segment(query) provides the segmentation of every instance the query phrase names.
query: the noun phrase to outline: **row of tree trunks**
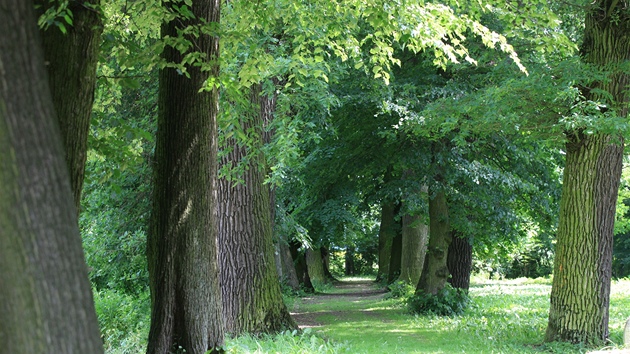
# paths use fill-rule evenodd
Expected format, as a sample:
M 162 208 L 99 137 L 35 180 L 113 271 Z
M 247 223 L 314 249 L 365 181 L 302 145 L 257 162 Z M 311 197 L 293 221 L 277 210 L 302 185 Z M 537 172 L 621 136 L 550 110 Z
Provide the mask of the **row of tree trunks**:
M 209 73 L 198 66 L 188 66 L 189 79 L 173 68 L 162 68 L 159 75 L 159 109 L 155 156 L 154 179 L 155 185 L 152 218 L 147 244 L 148 267 L 149 271 L 152 309 L 147 354 L 166 354 L 179 347 L 190 353 L 201 353 L 222 346 L 224 329 L 221 319 L 221 297 L 219 284 L 216 237 L 216 224 L 214 211 L 216 182 L 218 93 L 217 89 L 199 92 L 209 75 L 217 76 L 218 66 Z M 197 18 L 210 23 L 219 21 L 219 0 L 194 1 L 192 8 L 194 19 L 177 18 L 162 25 L 162 36 L 177 37 L 186 26 L 197 24 Z M 204 33 L 194 38 L 189 38 L 208 59 L 216 59 L 219 54 L 219 39 Z M 169 63 L 180 63 L 184 55 L 172 47 L 166 46 L 161 56 Z M 165 7 L 175 12 L 174 3 L 164 3 Z
M 74 204 L 79 212 L 87 153 L 87 142 L 93 103 L 96 80 L 96 70 L 99 57 L 99 51 L 103 26 L 99 12 L 100 0 L 69 1 L 68 8 L 72 13 L 72 25 L 66 26 L 66 33 L 62 32 L 57 26 L 53 25 L 42 31 L 44 54 L 53 101 L 57 115 L 74 197 Z M 59 3 L 46 0 L 36 0 L 35 5 L 39 7 L 39 12 L 42 13 Z
M 404 215 L 402 218 L 402 235 L 401 262 L 399 280 L 412 284 L 417 284 L 420 278 L 423 268 L 429 229 L 427 225 L 423 224 L 419 215 Z
M 220 272 L 223 298 L 223 315 L 227 332 L 233 335 L 244 333 L 272 333 L 297 328 L 282 300 L 277 270 L 275 266 L 271 216 L 272 217 L 269 185 L 265 184 L 266 164 L 262 151 L 251 152 L 233 138 L 228 141 L 229 153 L 222 159 L 222 164 L 236 165 L 248 157 L 249 165 L 240 177 L 243 182 L 237 184 L 226 178 L 219 179 L 217 212 L 218 216 Z M 249 117 L 243 117 L 241 125 L 245 131 L 254 130 L 259 137 L 259 147 L 264 143 L 264 125 L 271 117 L 275 108 L 275 100 L 262 96 L 261 85 L 253 85 L 250 94 L 252 111 Z
M 44 64 L 44 57 L 32 1 L 3 0 L 0 13 L 0 152 L 0 261 L 0 340 L 3 353 L 103 353 L 102 345 L 78 228 L 77 217 L 61 136 Z
M 471 240 L 463 237 L 459 231 L 453 229 L 452 234 L 452 241 L 448 248 L 447 265 L 451 277 L 447 280 L 453 287 L 468 291 L 470 284 L 470 277 L 472 269 L 472 254 L 473 248 Z
M 603 134 L 587 135 L 578 130 L 567 132 L 566 155 L 555 257 L 549 321 L 545 338 L 546 342 L 557 340 L 587 343 L 600 343 L 608 339 L 608 331 L 613 231 L 617 196 L 621 173 L 623 152 L 623 140 L 620 136 Z M 587 7 L 582 50 L 583 61 L 612 72 L 602 81 L 590 83 L 581 89 L 585 99 L 609 103 L 607 108 L 623 118 L 628 117 L 630 75 L 619 66 L 630 61 L 630 19 L 628 15 L 627 2 L 611 0 L 596 0 Z

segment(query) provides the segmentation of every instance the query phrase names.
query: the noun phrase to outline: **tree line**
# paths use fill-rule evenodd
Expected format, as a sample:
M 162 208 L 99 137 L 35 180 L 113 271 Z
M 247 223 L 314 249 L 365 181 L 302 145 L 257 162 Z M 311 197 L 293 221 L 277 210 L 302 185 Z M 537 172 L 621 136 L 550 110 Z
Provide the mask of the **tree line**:
M 117 71 L 144 65 L 158 68 L 157 115 L 150 218 L 146 243 L 152 311 L 147 353 L 221 351 L 224 334 L 263 333 L 297 328 L 281 299 L 279 278 L 306 287 L 330 277 L 326 263 L 327 242 L 348 232 L 354 215 L 379 215 L 377 279 L 405 280 L 416 284 L 416 294 L 437 295 L 449 279 L 455 287 L 468 288 L 473 239 L 494 247 L 497 243 L 483 227 L 510 231 L 518 221 L 553 228 L 556 221 L 543 211 L 554 199 L 549 161 L 557 158 L 548 146 L 561 146 L 564 157 L 550 313 L 545 339 L 594 344 L 607 340 L 613 233 L 629 103 L 630 14 L 626 3 L 612 0 L 556 4 L 488 1 L 485 7 L 445 2 L 436 5 L 413 1 L 387 6 L 381 1 L 268 2 L 259 3 L 207 0 L 102 4 L 99 0 L 27 2 L 0 0 L 0 143 L 2 147 L 0 209 L 0 337 L 10 353 L 62 352 L 103 352 L 78 225 L 99 61 L 115 46 L 118 58 L 126 55 L 106 26 L 119 20 L 105 17 L 107 5 L 133 15 L 127 26 L 160 28 L 159 37 L 147 40 L 148 59 L 131 49 L 131 66 L 116 60 Z M 274 243 L 274 223 L 279 220 L 293 228 Z M 298 239 L 311 244 L 304 253 L 294 234 L 309 234 Z

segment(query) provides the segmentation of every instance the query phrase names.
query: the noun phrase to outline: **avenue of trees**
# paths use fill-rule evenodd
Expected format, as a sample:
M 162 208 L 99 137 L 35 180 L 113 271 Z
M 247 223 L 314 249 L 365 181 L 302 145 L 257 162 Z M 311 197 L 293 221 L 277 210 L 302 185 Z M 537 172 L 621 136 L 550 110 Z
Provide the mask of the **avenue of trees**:
M 283 302 L 282 292 L 315 291 L 341 275 L 370 274 L 384 285 L 411 284 L 418 298 L 438 298 L 449 291 L 466 294 L 473 270 L 508 277 L 554 275 L 545 340 L 599 345 L 609 338 L 610 279 L 630 275 L 628 251 L 630 179 L 623 171 L 630 99 L 630 4 L 624 0 L 517 1 L 441 2 L 361 0 L 309 1 L 127 0 L 0 0 L 0 313 L 0 344 L 9 353 L 103 353 L 92 292 L 106 289 L 136 297 L 149 292 L 151 320 L 146 353 L 219 353 L 226 335 L 274 333 L 298 328 Z

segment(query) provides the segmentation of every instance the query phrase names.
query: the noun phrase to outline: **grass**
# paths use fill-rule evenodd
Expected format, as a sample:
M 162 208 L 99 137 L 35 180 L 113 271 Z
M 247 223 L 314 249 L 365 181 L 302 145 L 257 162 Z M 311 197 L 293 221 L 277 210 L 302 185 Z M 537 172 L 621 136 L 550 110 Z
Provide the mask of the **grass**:
M 343 288 L 335 287 L 326 289 L 327 293 L 291 299 L 290 310 L 307 317 L 312 326 L 302 333 L 288 332 L 273 336 L 246 336 L 226 339 L 225 349 L 227 353 L 458 353 L 585 353 L 595 349 L 563 343 L 542 344 L 547 321 L 551 285 L 548 279 L 485 280 L 477 278 L 470 291 L 472 303 L 463 315 L 448 317 L 409 315 L 402 299 L 390 298 L 375 294 L 362 297 L 352 295 L 358 288 L 346 282 L 364 282 L 363 288 L 376 289 L 376 284 L 365 285 L 366 279 L 343 279 L 346 283 Z M 100 320 L 107 320 L 105 337 L 108 353 L 143 353 L 146 345 L 147 316 L 134 314 L 133 309 L 140 311 L 141 307 L 134 307 L 127 298 L 112 298 L 110 294 L 97 294 L 96 299 Z M 621 349 L 623 329 L 626 320 L 630 315 L 630 280 L 613 281 L 610 311 L 610 343 L 602 350 Z M 114 312 L 116 308 L 122 312 L 122 322 Z M 107 345 L 108 340 L 115 341 L 117 345 Z M 119 320 L 123 328 L 119 329 L 115 325 Z M 125 338 L 121 336 L 125 331 L 131 338 Z
M 345 344 L 339 352 L 366 353 L 539 353 L 586 353 L 590 348 L 562 343 L 542 344 L 547 321 L 550 287 L 550 280 L 517 279 L 513 280 L 487 280 L 476 283 L 471 289 L 472 304 L 462 316 L 447 317 L 410 315 L 399 299 L 385 299 L 374 297 L 358 300 L 346 297 L 331 297 L 308 298 L 295 302 L 293 311 L 311 314 L 311 320 L 323 325 L 314 327 L 315 333 L 335 343 Z M 630 312 L 630 280 L 613 282 L 610 313 L 611 343 L 605 349 L 621 349 L 623 327 Z M 261 349 L 265 347 L 264 340 L 259 342 Z M 303 351 L 300 353 L 319 353 L 316 351 Z

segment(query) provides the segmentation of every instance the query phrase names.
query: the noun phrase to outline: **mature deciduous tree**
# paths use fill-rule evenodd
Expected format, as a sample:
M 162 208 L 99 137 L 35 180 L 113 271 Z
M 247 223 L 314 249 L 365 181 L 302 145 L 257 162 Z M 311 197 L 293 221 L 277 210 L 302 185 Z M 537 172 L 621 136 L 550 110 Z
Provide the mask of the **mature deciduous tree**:
M 263 142 L 264 124 L 272 117 L 274 105 L 269 103 L 269 99 L 261 96 L 261 85 L 252 85 L 250 92 L 250 100 L 252 104 L 252 112 L 242 119 L 241 125 L 246 132 L 254 132 L 254 151 L 232 137 L 228 139 L 228 151 L 223 158 L 223 165 L 247 163 L 247 167 L 239 177 L 243 182 L 237 183 L 225 177 L 219 179 L 218 198 L 218 233 L 221 283 L 223 298 L 223 314 L 226 326 L 226 331 L 233 335 L 244 333 L 270 333 L 296 328 L 296 324 L 291 318 L 283 302 L 280 290 L 277 271 L 275 267 L 272 232 L 270 192 L 269 185 L 265 184 L 266 166 L 263 152 L 259 149 Z
M 417 284 L 420 278 L 426 252 L 426 245 L 429 230 L 427 225 L 423 224 L 419 215 L 404 215 L 402 218 L 402 238 L 401 261 L 401 268 L 400 275 L 398 279 L 413 284 Z
M 79 211 L 87 153 L 87 143 L 96 79 L 96 69 L 99 57 L 100 40 L 103 27 L 99 6 L 100 0 L 69 1 L 67 9 L 72 23 L 64 26 L 63 32 L 56 25 L 50 25 L 41 30 L 43 41 L 44 54 L 47 68 L 50 87 L 62 137 L 76 207 Z M 41 0 L 35 0 L 42 14 L 58 5 L 57 1 Z M 61 19 L 62 23 L 67 20 Z
M 545 337 L 547 341 L 559 340 L 575 342 L 594 343 L 604 341 L 609 335 L 608 327 L 613 235 L 616 202 L 621 172 L 623 152 L 623 139 L 619 135 L 600 132 L 590 134 L 583 129 L 578 128 L 567 132 L 566 156 L 556 249 L 549 321 Z M 590 4 L 586 15 L 583 44 L 581 49 L 584 61 L 596 67 L 609 71 L 606 79 L 590 83 L 582 92 L 586 100 L 606 102 L 608 111 L 625 118 L 628 114 L 630 75 L 619 66 L 630 61 L 630 16 L 626 2 L 614 0 L 600 0 Z
M 152 222 L 147 242 L 148 263 L 152 304 L 151 325 L 147 353 L 168 353 L 180 347 L 190 353 L 203 353 L 222 344 L 223 332 L 216 246 L 216 229 L 214 213 L 216 178 L 218 90 L 200 91 L 209 75 L 217 75 L 218 67 L 214 65 L 210 73 L 202 71 L 201 67 L 188 65 L 189 78 L 174 68 L 166 67 L 159 72 L 159 108 L 155 158 L 155 180 Z M 191 26 L 219 21 L 220 5 L 219 0 L 198 0 L 193 2 L 191 11 L 194 16 L 179 14 L 162 26 L 162 38 L 177 38 L 180 32 Z M 194 46 L 203 56 L 203 61 L 216 60 L 219 54 L 218 38 L 208 33 L 201 33 L 197 36 L 187 36 L 177 39 L 194 42 Z M 163 57 L 169 63 L 182 63 L 184 54 L 171 45 L 165 47 Z M 172 12 L 178 4 L 170 2 L 163 5 Z
M 472 255 L 473 247 L 470 239 L 462 237 L 460 237 L 460 233 L 456 230 L 453 230 L 452 235 L 452 241 L 448 248 L 447 263 L 448 270 L 451 275 L 448 281 L 453 287 L 465 290 L 468 290 L 470 285 L 470 278 L 472 267 Z
M 0 5 L 0 151 L 0 231 L 0 338 L 3 353 L 102 353 L 103 351 L 86 268 L 68 174 L 64 161 L 62 144 L 49 86 L 45 79 L 44 54 L 41 48 L 32 1 L 1 0 Z
M 429 204 L 429 212 L 430 220 L 429 231 L 430 235 L 422 274 L 416 288 L 416 292 L 422 291 L 429 294 L 436 295 L 446 284 L 449 274 L 447 263 L 447 256 L 449 245 L 451 242 L 451 234 L 448 209 L 446 195 L 444 191 L 438 189 L 430 199 Z

